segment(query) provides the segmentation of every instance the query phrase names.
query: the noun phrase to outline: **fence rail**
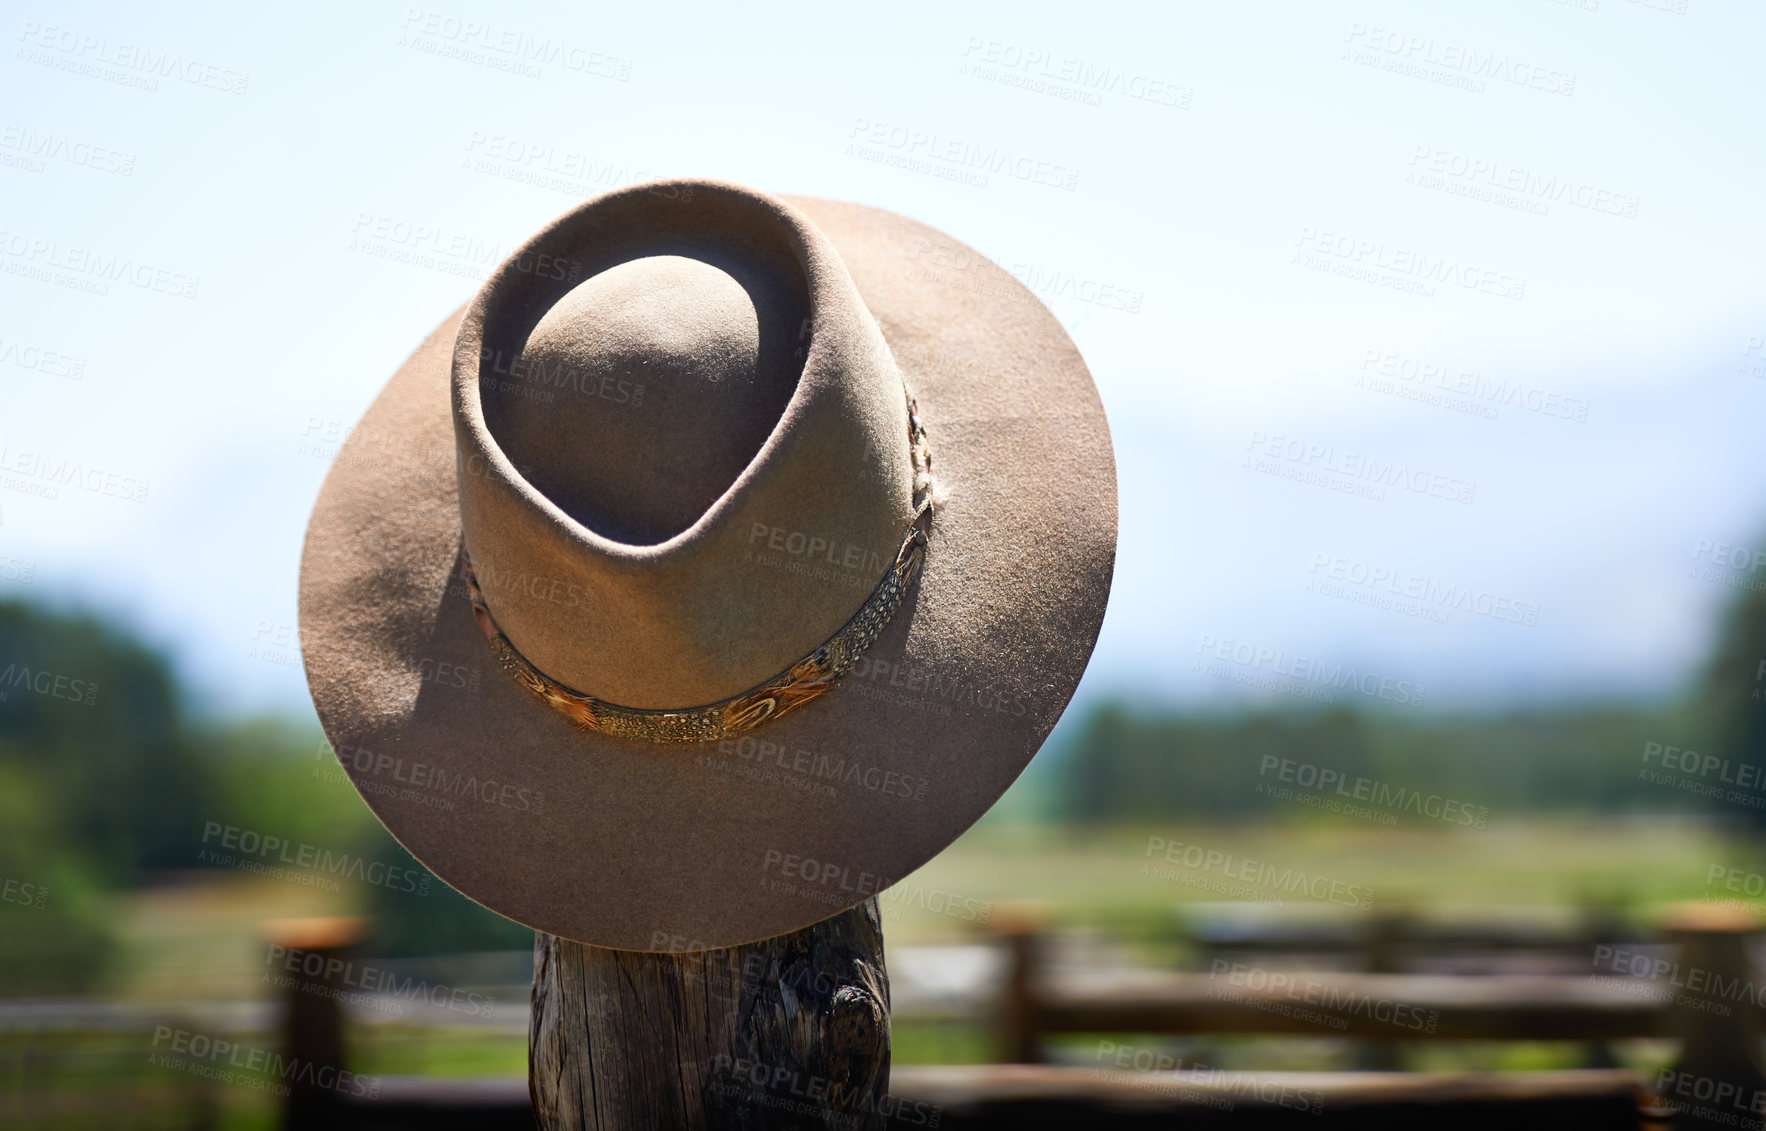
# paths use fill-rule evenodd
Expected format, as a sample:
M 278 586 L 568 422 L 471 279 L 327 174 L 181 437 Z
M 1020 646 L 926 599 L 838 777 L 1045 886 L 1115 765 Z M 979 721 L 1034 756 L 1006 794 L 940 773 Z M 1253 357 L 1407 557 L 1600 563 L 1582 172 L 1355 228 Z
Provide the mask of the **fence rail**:
M 1027 1065 L 903 1066 L 892 1071 L 890 1093 L 906 1116 L 887 1126 L 928 1125 L 935 1116 L 940 1131 L 1051 1131 L 1104 1126 L 1114 1131 L 1180 1127 L 1262 1131 L 1287 1127 L 1317 1131 L 1410 1131 L 1425 1125 L 1432 1131 L 1486 1131 L 1496 1125 L 1507 1131 L 1597 1131 L 1638 1128 L 1649 1113 L 1647 1090 L 1635 1074 L 1622 1070 L 1509 1073 L 1316 1073 L 1195 1071 L 1119 1072 Z M 341 1125 L 362 1129 L 479 1128 L 488 1131 L 532 1127 L 525 1080 L 516 1079 L 440 1085 L 424 1078 L 387 1079 L 375 1101 L 355 1105 Z
M 1644 979 L 1625 979 L 1633 985 L 1594 984 L 1586 977 L 1383 975 L 1256 970 L 1247 975 L 1130 973 L 1043 984 L 1022 1008 L 1032 1011 L 1027 1023 L 1038 1033 L 1126 1032 L 1152 1034 L 1305 1035 L 1414 1040 L 1605 1040 L 1669 1036 L 1672 988 Z
M 1665 1116 L 1656 1094 L 1673 1089 L 1620 1068 L 1518 1073 L 1252 1072 L 1173 1067 L 1171 1058 L 1151 1058 L 1160 1071 L 1130 1071 L 1110 1057 L 1084 1067 L 1048 1064 L 1050 1037 L 1079 1034 L 1324 1036 L 1388 1047 L 1424 1040 L 1604 1042 L 1635 1038 L 1675 1039 L 1683 1051 L 1667 1078 L 1685 1086 L 1674 1128 L 1759 1126 L 1766 1081 L 1756 1058 L 1765 1011 L 1748 951 L 1755 923 L 1733 912 L 1707 907 L 1676 915 L 1648 948 L 1661 979 L 1602 975 L 1457 975 L 1296 970 L 1217 956 L 1206 973 L 1089 969 L 1050 962 L 1050 933 L 1036 916 L 1020 913 L 996 919 L 991 961 L 970 953 L 904 954 L 903 967 L 925 966 L 918 990 L 904 993 L 896 1017 L 991 1019 L 1002 1063 L 973 1066 L 896 1066 L 889 1091 L 902 1102 L 938 1111 L 941 1128 L 1136 1127 L 1325 1128 L 1456 1127 L 1640 1127 Z M 285 1109 L 286 1128 L 508 1128 L 532 1126 L 524 1078 L 455 1081 L 381 1076 L 373 1096 L 349 1096 L 327 1088 L 291 1088 Z M 178 1011 L 209 1033 L 282 1031 L 273 1041 L 294 1063 L 346 1066 L 345 1015 L 368 1023 L 390 1019 L 318 980 L 288 980 L 280 1002 L 186 1005 Z M 88 1003 L 0 1004 L 0 1029 L 17 1033 L 151 1029 L 167 1019 L 166 1007 Z M 355 936 L 345 923 L 277 924 L 282 946 L 320 956 L 315 969 L 344 969 Z M 522 1029 L 525 1009 L 500 1011 L 496 1028 Z M 452 1014 L 422 1020 L 474 1024 Z

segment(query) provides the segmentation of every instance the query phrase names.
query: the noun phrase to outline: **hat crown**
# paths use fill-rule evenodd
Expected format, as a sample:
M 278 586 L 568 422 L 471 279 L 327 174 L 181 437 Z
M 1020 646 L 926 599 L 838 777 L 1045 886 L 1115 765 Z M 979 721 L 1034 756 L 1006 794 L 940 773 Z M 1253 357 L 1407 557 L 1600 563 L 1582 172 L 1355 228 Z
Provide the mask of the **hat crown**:
M 524 477 L 572 518 L 611 540 L 641 545 L 661 542 L 684 531 L 716 502 L 758 452 L 791 398 L 803 355 L 795 350 L 802 317 L 801 298 L 768 274 L 731 265 L 738 275 L 700 259 L 665 254 L 626 261 L 590 277 L 565 294 L 536 324 L 506 378 L 481 391 L 491 431 Z
M 719 182 L 680 182 L 692 195 L 660 196 L 641 187 L 598 198 L 556 220 L 496 270 L 468 307 L 455 340 L 453 395 L 462 534 L 487 605 L 514 648 L 554 681 L 605 701 L 647 710 L 694 707 L 745 693 L 797 662 L 841 629 L 883 577 L 912 514 L 913 478 L 903 381 L 886 344 L 833 247 L 807 219 L 777 198 Z M 550 374 L 551 403 L 532 397 L 538 374 Z

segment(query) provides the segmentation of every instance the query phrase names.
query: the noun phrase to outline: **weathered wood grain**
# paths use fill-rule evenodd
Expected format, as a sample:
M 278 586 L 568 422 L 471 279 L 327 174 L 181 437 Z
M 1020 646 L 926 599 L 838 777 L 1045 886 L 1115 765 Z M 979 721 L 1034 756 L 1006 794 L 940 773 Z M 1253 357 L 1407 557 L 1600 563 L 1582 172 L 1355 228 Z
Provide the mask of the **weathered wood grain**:
M 537 933 L 530 1028 L 529 1086 L 538 1125 L 548 1131 L 633 1131 L 667 1127 L 695 1131 L 773 1128 L 881 1128 L 891 1103 L 887 1093 L 890 1051 L 889 996 L 878 907 L 874 899 L 806 929 L 740 947 L 678 954 L 605 950 Z

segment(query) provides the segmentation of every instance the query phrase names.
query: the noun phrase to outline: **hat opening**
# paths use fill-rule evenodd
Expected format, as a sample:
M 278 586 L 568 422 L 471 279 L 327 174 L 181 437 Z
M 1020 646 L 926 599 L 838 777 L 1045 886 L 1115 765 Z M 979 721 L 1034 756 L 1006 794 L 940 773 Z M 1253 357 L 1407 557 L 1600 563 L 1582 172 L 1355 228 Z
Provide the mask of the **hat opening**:
M 751 463 L 780 421 L 802 374 L 812 322 L 808 280 L 798 250 L 773 216 L 741 214 L 712 194 L 700 193 L 692 204 L 641 194 L 543 263 L 537 254 L 525 279 L 516 258 L 516 294 L 503 319 L 487 319 L 477 387 L 487 429 L 520 475 L 570 517 L 611 542 L 637 546 L 660 544 L 686 530 L 708 511 Z

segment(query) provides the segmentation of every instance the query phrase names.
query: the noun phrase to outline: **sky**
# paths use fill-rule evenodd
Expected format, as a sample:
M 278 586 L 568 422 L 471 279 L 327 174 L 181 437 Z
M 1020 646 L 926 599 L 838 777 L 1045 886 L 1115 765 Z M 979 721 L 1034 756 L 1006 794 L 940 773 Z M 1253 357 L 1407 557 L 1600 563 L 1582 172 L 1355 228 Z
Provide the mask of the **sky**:
M 223 5 L 58 3 L 7 4 L 0 70 L 0 595 L 104 610 L 169 650 L 212 710 L 308 710 L 294 606 L 304 523 L 337 444 L 408 352 L 527 235 L 586 197 L 654 176 L 699 175 L 889 208 L 949 232 L 1024 280 L 1068 328 L 1092 369 L 1114 429 L 1122 534 L 1111 605 L 1082 697 L 1123 694 L 1193 706 L 1320 700 L 1394 709 L 1475 709 L 1587 698 L 1670 698 L 1696 677 L 1726 601 L 1766 580 L 1766 284 L 1760 131 L 1766 10 L 1747 0 L 1501 0 L 1423 5 L 1325 0 L 1288 4 L 766 6 L 321 3 L 253 11 Z M 43 462 L 81 467 L 84 486 L 46 481 Z

